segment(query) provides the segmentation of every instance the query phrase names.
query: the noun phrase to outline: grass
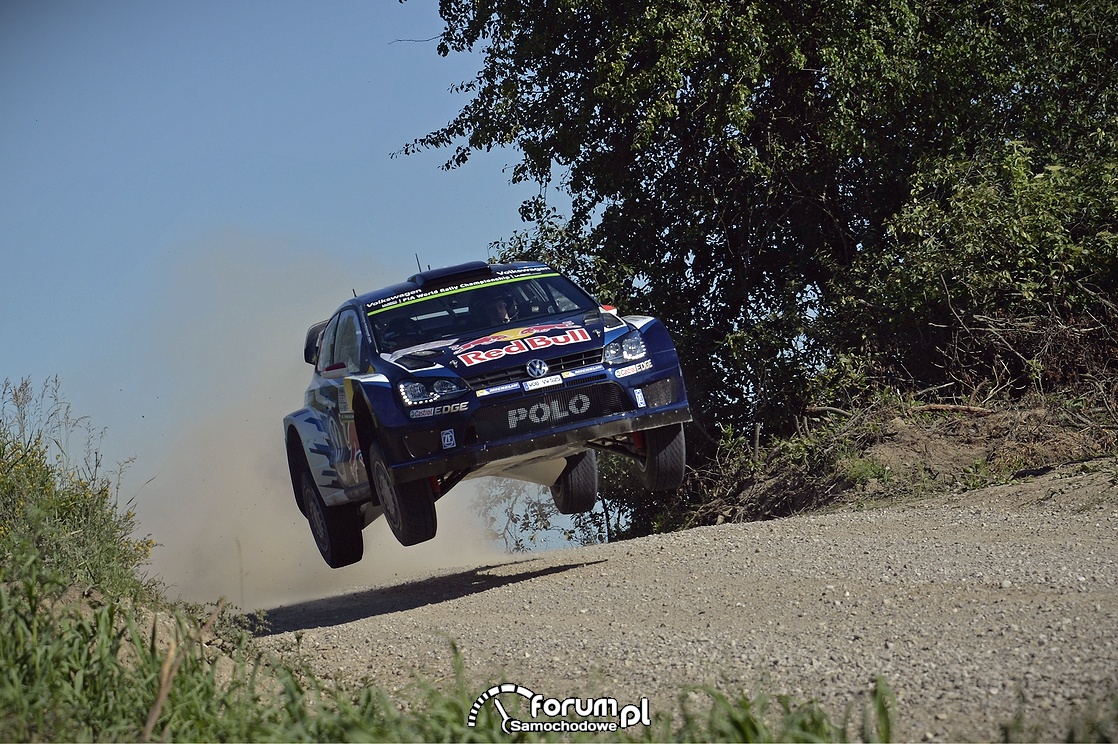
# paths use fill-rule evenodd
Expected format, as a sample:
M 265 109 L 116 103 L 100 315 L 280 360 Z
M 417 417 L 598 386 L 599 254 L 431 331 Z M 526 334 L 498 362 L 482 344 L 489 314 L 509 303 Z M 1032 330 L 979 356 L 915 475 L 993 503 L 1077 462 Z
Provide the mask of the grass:
M 6 555 L 37 555 L 44 569 L 66 578 L 71 585 L 119 596 L 153 595 L 153 587 L 140 577 L 140 571 L 155 544 L 151 539 L 132 537 L 136 527 L 135 514 L 127 505 L 121 511 L 115 486 L 124 467 L 118 468 L 116 482 L 102 470 L 97 448 L 104 433 L 93 428 L 86 417 L 75 417 L 60 395 L 57 378 L 36 391 L 27 380 L 17 385 L 5 380 L 0 390 L 0 544 Z M 70 460 L 70 449 L 84 449 L 80 463 Z
M 214 654 L 200 642 L 207 625 L 179 614 L 170 637 L 159 637 L 158 625 L 127 604 L 110 601 L 95 609 L 82 602 L 66 602 L 64 584 L 45 570 L 36 557 L 11 570 L 7 565 L 0 574 L 0 704 L 0 741 L 66 740 L 160 741 L 297 741 L 509 741 L 496 714 L 481 715 L 475 728 L 465 723 L 476 694 L 466 685 L 458 656 L 457 688 L 447 691 L 425 683 L 403 712 L 384 691 L 370 685 L 353 694 L 323 683 L 303 669 L 272 665 L 254 652 L 248 635 L 238 638 L 229 659 L 233 667 L 222 674 Z M 846 731 L 812 703 L 798 706 L 783 698 L 774 717 L 766 697 L 732 699 L 710 690 L 712 704 L 705 713 L 685 714 L 679 722 L 660 714 L 650 726 L 610 735 L 576 734 L 561 740 L 711 741 L 795 741 L 846 740 Z M 890 712 L 881 709 L 876 730 L 889 733 Z M 531 740 L 560 740 L 558 734 L 522 737 Z
M 257 652 L 248 620 L 225 609 L 171 604 L 141 573 L 153 541 L 134 537 L 134 514 L 117 503 L 115 483 L 100 471 L 93 447 L 77 465 L 66 456 L 66 445 L 75 432 L 93 434 L 84 420 L 72 418 L 54 383 L 36 392 L 27 384 L 4 383 L 0 406 L 0 741 L 225 741 L 511 741 L 847 741 L 889 741 L 893 736 L 895 700 L 884 681 L 879 680 L 857 720 L 850 710 L 837 720 L 817 705 L 781 697 L 730 695 L 711 689 L 681 690 L 679 717 L 655 714 L 651 724 L 608 734 L 505 734 L 491 704 L 484 707 L 475 727 L 466 726 L 467 717 L 479 691 L 466 683 L 462 658 L 454 653 L 454 684 L 449 689 L 420 681 L 408 700 L 396 700 L 373 684 L 354 691 L 319 680 L 302 664 L 285 664 Z M 1096 716 L 1077 719 L 1068 730 L 1075 740 L 1113 740 L 1118 732 L 1118 698 Z M 1007 740 L 1022 735 L 1020 722 L 1006 727 Z

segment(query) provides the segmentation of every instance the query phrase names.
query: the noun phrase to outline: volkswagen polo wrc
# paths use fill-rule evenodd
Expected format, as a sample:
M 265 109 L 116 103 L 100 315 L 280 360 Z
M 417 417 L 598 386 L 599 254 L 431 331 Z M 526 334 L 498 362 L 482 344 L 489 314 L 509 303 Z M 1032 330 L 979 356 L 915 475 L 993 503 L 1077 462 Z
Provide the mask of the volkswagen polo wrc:
M 634 460 L 649 490 L 672 490 L 683 481 L 685 457 L 683 423 L 691 420 L 677 353 L 663 323 L 649 316 L 620 316 L 548 266 L 534 261 L 495 265 L 478 262 L 418 273 L 404 282 L 345 301 L 331 318 L 308 329 L 303 357 L 314 369 L 303 407 L 284 419 L 287 457 L 296 503 L 307 519 L 321 556 L 333 568 L 355 563 L 363 554 L 362 529 L 383 514 L 398 542 L 408 546 L 433 538 L 437 530 L 435 502 L 465 478 L 498 475 L 549 487 L 559 512 L 570 514 L 592 510 L 598 488 L 597 452 L 612 452 Z

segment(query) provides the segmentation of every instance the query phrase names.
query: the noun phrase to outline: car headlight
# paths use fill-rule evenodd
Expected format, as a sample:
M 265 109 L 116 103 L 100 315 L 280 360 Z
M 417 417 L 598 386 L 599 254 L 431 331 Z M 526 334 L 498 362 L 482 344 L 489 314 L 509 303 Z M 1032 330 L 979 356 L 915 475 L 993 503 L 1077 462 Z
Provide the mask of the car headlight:
M 604 362 L 608 364 L 619 364 L 634 361 L 644 358 L 647 353 L 643 338 L 639 331 L 634 331 L 606 345 L 604 352 Z
M 462 381 L 446 378 L 438 378 L 436 379 L 413 379 L 404 381 L 398 384 L 398 390 L 402 400 L 406 405 L 413 406 L 431 403 L 459 395 L 469 390 Z

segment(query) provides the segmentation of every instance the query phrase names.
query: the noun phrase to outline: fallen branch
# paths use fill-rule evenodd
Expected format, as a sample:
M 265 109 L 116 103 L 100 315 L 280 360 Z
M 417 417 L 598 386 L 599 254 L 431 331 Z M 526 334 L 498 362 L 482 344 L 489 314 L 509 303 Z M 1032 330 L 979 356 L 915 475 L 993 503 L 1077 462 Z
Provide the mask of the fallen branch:
M 956 385 L 957 381 L 950 381 L 945 383 L 921 389 L 913 393 L 914 397 L 919 397 L 935 391 Z
M 941 412 L 962 413 L 975 416 L 986 416 L 997 412 L 991 409 L 981 407 L 955 404 L 925 404 L 910 408 L 909 412 Z
M 848 417 L 854 415 L 849 412 L 838 408 L 826 406 L 812 406 L 804 408 L 804 414 L 807 416 L 834 414 Z

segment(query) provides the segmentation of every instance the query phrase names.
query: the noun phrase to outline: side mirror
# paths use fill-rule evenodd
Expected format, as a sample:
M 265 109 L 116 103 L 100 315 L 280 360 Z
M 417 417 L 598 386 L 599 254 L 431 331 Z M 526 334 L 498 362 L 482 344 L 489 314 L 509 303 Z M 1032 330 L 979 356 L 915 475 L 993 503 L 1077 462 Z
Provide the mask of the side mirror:
M 323 321 L 310 327 L 307 332 L 304 347 L 304 359 L 306 363 L 313 365 L 317 363 L 320 342 L 322 334 L 328 324 L 329 321 Z

